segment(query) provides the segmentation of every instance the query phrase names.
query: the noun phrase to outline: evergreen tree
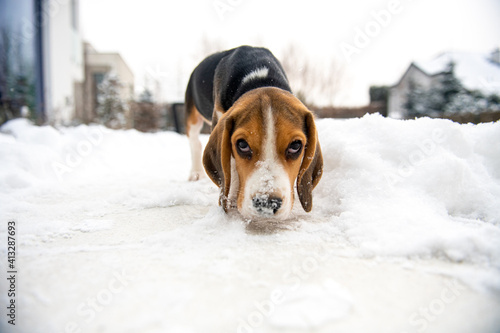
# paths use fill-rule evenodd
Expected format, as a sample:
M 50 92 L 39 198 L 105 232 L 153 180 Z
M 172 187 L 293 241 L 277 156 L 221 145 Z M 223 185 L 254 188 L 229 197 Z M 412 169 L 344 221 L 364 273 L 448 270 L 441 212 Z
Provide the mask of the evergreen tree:
M 112 128 L 120 128 L 124 126 L 126 122 L 125 117 L 125 112 L 126 106 L 120 95 L 120 88 L 122 84 L 117 76 L 113 74 L 107 74 L 99 85 L 97 97 L 98 105 L 96 111 L 98 122 Z
M 487 97 L 481 93 L 477 91 L 469 92 L 464 90 L 453 96 L 452 100 L 446 105 L 445 112 L 448 114 L 468 114 L 466 113 L 478 114 L 489 111 L 496 111 L 500 110 L 500 97 L 496 95 L 491 95 Z
M 369 90 L 370 102 L 383 102 L 387 103 L 388 98 L 389 88 L 388 86 L 370 86 Z
M 446 112 L 451 112 L 459 106 L 459 99 L 464 100 L 464 95 L 466 92 L 460 82 L 456 77 L 454 71 L 454 63 L 450 61 L 445 71 L 441 73 L 437 85 L 428 89 L 424 89 L 414 82 L 410 81 L 409 89 L 406 98 L 406 102 L 404 106 L 408 113 L 409 117 L 414 118 L 412 117 L 430 116 L 434 117 L 443 115 Z M 455 98 L 459 93 L 460 97 Z
M 389 95 L 389 87 L 387 86 L 370 86 L 369 91 L 370 100 L 370 104 L 375 103 L 380 103 L 382 106 L 380 110 L 380 112 L 383 116 L 387 116 L 388 97 Z
M 442 96 L 442 102 L 443 104 L 441 110 L 444 110 L 447 104 L 452 101 L 453 97 L 464 90 L 460 82 L 455 75 L 455 63 L 452 61 L 450 61 L 447 66 L 446 70 L 442 74 L 440 81 L 440 85 L 439 92 Z
M 406 97 L 406 101 L 404 107 L 407 111 L 409 117 L 411 118 L 425 116 L 427 113 L 427 105 L 426 96 L 427 92 L 419 85 L 414 81 L 410 80 L 409 84 L 409 88 Z
M 144 88 L 146 89 L 139 95 L 139 102 L 144 103 L 153 103 L 153 96 L 151 92 L 148 88 Z
M 441 86 L 436 88 L 431 88 L 423 92 L 422 97 L 422 104 L 423 114 L 429 116 L 434 117 L 442 115 L 446 104 Z

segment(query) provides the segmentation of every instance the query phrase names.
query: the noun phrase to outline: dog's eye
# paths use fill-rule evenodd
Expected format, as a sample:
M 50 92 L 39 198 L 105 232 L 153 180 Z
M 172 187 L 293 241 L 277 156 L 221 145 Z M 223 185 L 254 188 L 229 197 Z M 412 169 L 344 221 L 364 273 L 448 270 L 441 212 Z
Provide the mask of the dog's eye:
M 249 152 L 250 150 L 248 143 L 244 140 L 241 139 L 237 141 L 237 145 L 239 150 L 243 152 Z
M 238 153 L 244 157 L 249 158 L 251 157 L 252 152 L 249 145 L 245 140 L 241 139 L 239 139 L 236 143 Z
M 293 141 L 288 147 L 286 153 L 289 158 L 297 158 L 300 153 L 302 149 L 302 142 L 297 140 L 295 141 Z

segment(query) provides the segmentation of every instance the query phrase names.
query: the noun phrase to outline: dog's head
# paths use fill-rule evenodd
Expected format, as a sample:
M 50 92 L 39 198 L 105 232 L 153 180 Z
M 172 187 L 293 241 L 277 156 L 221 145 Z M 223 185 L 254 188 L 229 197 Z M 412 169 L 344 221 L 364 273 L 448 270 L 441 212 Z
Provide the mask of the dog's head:
M 294 199 L 294 184 L 296 180 L 299 198 L 303 208 L 308 213 L 312 208 L 312 191 L 321 178 L 323 161 L 313 116 L 311 112 L 293 95 L 281 89 L 269 87 L 252 90 L 243 95 L 219 120 L 212 132 L 204 152 L 203 161 L 205 169 L 211 180 L 221 188 L 221 194 L 219 202 L 226 211 L 229 206 L 236 204 L 239 211 L 245 218 L 270 218 L 285 219 L 292 210 Z

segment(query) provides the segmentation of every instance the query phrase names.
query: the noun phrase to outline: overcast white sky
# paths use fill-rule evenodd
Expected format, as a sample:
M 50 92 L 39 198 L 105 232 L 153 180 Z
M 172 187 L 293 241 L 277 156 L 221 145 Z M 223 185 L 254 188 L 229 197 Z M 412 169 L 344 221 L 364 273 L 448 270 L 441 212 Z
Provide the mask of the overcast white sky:
M 203 39 L 215 41 L 223 48 L 230 48 L 244 44 L 266 46 L 281 60 L 286 46 L 292 43 L 297 45 L 311 61 L 319 66 L 334 59 L 344 67 L 342 88 L 336 99 L 336 103 L 342 105 L 361 105 L 368 102 L 368 89 L 371 84 L 394 84 L 412 61 L 430 59 L 442 52 L 451 50 L 489 53 L 500 44 L 500 0 L 370 0 L 330 1 L 311 0 L 303 1 L 243 0 L 179 0 L 175 1 L 155 0 L 81 0 L 80 5 L 82 30 L 85 39 L 101 52 L 119 52 L 135 73 L 137 91 L 146 86 L 153 88 L 156 80 L 158 93 L 164 101 L 182 101 L 185 87 L 191 71 L 202 59 Z M 341 47 L 347 48 L 349 43 L 357 51 L 347 58 Z M 359 31 L 367 31 L 371 36 L 361 41 Z M 381 13 L 392 11 L 389 18 Z M 378 13 L 380 24 L 373 13 Z

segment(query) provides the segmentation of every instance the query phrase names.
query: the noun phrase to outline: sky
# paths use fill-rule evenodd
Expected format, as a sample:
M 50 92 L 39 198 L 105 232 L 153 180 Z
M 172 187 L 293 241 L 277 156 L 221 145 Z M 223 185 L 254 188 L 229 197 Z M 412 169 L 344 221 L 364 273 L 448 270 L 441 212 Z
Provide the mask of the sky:
M 332 72 L 339 78 L 338 86 L 328 100 L 336 105 L 349 106 L 365 105 L 369 102 L 368 90 L 370 85 L 391 85 L 397 82 L 411 62 L 429 60 L 446 51 L 464 51 L 488 54 L 500 45 L 500 0 L 365 0 L 337 1 L 207 0 L 173 1 L 147 0 L 81 0 L 80 6 L 82 37 L 101 52 L 119 52 L 134 72 L 137 93 L 147 88 L 153 91 L 158 101 L 182 101 L 185 88 L 191 72 L 209 51 L 223 50 L 245 44 L 268 47 L 281 61 L 286 57 L 291 44 L 320 73 L 328 73 L 328 65 L 334 63 L 339 70 Z M 326 99 L 318 99 L 317 104 L 326 104 Z

